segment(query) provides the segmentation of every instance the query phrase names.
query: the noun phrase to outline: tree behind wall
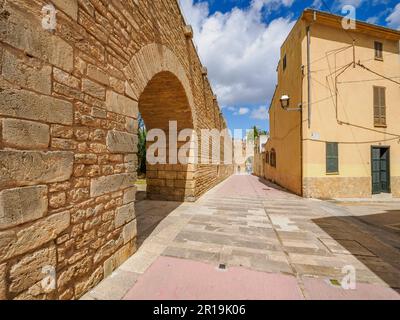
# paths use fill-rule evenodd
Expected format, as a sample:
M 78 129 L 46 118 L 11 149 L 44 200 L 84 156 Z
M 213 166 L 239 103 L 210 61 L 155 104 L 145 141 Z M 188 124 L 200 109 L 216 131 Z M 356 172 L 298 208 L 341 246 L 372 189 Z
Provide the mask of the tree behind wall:
M 270 134 L 266 131 L 261 129 L 256 126 L 253 127 L 253 128 L 249 130 L 247 136 L 247 140 L 253 142 L 258 138 L 263 135 L 266 135 Z
M 143 119 L 139 113 L 138 126 L 138 176 L 142 176 L 146 174 L 146 144 L 147 132 Z

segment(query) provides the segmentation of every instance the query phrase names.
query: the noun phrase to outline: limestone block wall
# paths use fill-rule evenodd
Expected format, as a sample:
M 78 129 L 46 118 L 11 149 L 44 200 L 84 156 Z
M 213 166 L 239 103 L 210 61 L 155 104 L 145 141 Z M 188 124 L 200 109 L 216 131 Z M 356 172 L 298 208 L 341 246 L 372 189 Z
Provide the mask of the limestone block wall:
M 226 127 L 202 66 L 175 0 L 51 0 L 0 0 L 0 299 L 77 299 L 107 276 L 136 250 L 135 187 L 137 160 L 137 120 L 142 94 L 157 75 L 164 72 L 170 75 L 162 84 L 179 83 L 182 101 L 193 129 Z M 149 172 L 165 183 L 163 192 L 170 197 L 170 190 L 177 190 L 175 200 L 199 196 L 232 173 L 232 165 L 213 165 L 203 166 L 190 165 L 186 168 L 157 167 Z M 42 18 L 48 13 L 42 8 L 51 2 L 57 10 L 55 30 L 43 29 Z M 165 111 L 165 120 L 176 116 Z

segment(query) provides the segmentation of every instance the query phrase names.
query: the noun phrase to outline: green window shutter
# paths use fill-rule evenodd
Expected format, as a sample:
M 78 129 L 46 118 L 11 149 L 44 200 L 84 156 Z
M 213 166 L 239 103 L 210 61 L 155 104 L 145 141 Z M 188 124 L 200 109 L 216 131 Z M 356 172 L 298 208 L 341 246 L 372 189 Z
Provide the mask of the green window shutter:
M 379 59 L 383 59 L 383 43 L 379 42 L 376 41 L 375 44 L 375 58 Z
M 374 107 L 374 125 L 378 126 L 382 126 L 386 125 L 386 88 L 382 87 L 374 87 L 373 99 Z
M 374 114 L 374 123 L 375 125 L 379 125 L 380 123 L 380 115 L 379 98 L 379 88 L 377 87 L 373 87 L 373 96 Z
M 331 173 L 338 173 L 339 171 L 339 166 L 338 147 L 338 143 L 326 143 L 326 172 L 330 174 Z
M 382 87 L 380 89 L 380 113 L 381 121 L 382 125 L 386 125 L 386 88 Z

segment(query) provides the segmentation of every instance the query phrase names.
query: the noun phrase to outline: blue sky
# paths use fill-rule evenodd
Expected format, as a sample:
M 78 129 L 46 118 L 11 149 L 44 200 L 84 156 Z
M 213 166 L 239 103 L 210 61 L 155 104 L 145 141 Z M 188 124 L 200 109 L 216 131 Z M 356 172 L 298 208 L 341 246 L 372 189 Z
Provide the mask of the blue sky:
M 194 40 L 203 64 L 208 68 L 210 81 L 217 96 L 230 129 L 247 129 L 255 125 L 265 130 L 269 130 L 267 110 L 276 84 L 276 67 L 279 60 L 279 48 L 301 13 L 306 8 L 314 8 L 326 11 L 330 10 L 335 13 L 340 14 L 344 5 L 349 4 L 356 8 L 357 19 L 397 29 L 400 29 L 400 2 L 396 0 L 244 0 L 180 0 L 181 7 L 187 22 L 193 26 L 194 32 Z

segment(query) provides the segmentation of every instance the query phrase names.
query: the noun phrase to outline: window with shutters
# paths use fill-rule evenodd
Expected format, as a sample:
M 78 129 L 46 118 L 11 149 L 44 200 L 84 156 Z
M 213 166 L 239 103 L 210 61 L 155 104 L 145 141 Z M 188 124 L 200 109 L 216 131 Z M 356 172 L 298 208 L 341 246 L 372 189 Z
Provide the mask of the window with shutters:
M 376 87 L 376 85 L 373 89 L 374 91 L 373 96 L 374 94 L 373 100 L 374 106 L 374 125 L 378 127 L 386 127 L 386 88 L 384 87 Z
M 270 162 L 270 155 L 268 151 L 266 154 L 266 163 L 269 164 Z
M 326 143 L 326 173 L 329 174 L 338 174 L 339 172 L 339 160 L 338 147 L 338 143 L 328 142 L 330 143 Z
M 383 60 L 383 43 L 376 41 L 375 42 L 375 59 L 378 60 Z
M 276 154 L 275 149 L 272 149 L 270 155 L 270 165 L 275 168 L 276 168 L 277 164 L 276 163 Z
M 283 69 L 285 72 L 287 65 L 287 57 L 285 53 L 283 60 Z

